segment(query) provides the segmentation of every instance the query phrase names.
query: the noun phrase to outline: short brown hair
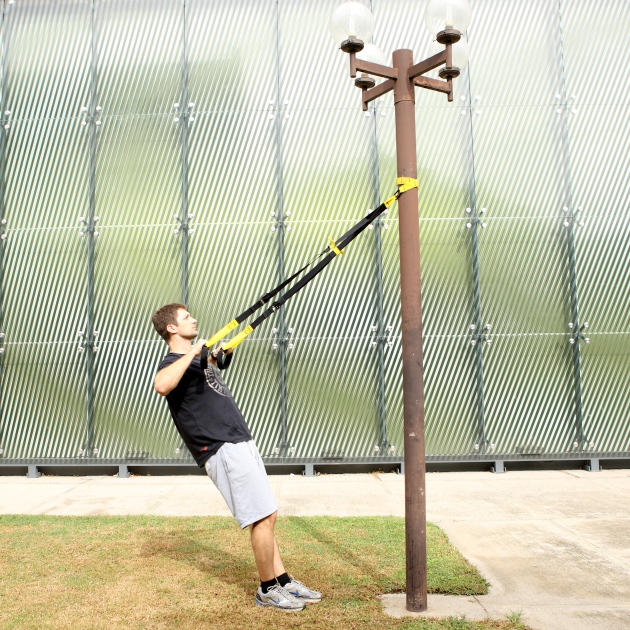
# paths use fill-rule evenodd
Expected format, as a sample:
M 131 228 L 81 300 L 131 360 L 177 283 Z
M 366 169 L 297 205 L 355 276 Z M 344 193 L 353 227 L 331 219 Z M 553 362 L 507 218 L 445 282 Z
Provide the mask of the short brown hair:
M 177 314 L 180 309 L 186 310 L 186 305 L 179 303 L 172 303 L 163 306 L 154 313 L 152 317 L 152 323 L 157 333 L 168 343 L 171 334 L 167 331 L 167 325 L 177 325 Z

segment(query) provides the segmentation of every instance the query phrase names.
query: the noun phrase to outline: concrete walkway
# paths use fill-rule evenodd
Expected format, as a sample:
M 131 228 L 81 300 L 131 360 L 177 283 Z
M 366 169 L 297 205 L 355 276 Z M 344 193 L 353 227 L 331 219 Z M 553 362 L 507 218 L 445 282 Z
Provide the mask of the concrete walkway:
M 489 595 L 472 598 L 429 597 L 429 615 L 466 614 L 469 619 L 488 616 L 499 617 L 514 611 L 523 611 L 523 621 L 540 630 L 627 630 L 630 626 L 630 470 L 608 470 L 592 473 L 575 470 L 512 472 L 500 476 L 487 473 L 434 473 L 427 475 L 428 519 L 444 528 L 453 543 L 492 583 Z M 229 515 L 222 499 L 209 480 L 199 476 L 175 477 L 43 477 L 36 479 L 0 477 L 0 514 L 111 515 L 146 514 L 179 516 Z M 395 474 L 325 475 L 309 478 L 298 476 L 272 476 L 271 483 L 284 515 L 320 515 L 351 516 L 404 514 L 404 478 Z M 403 596 L 392 595 L 382 598 L 386 611 L 393 615 L 406 614 Z

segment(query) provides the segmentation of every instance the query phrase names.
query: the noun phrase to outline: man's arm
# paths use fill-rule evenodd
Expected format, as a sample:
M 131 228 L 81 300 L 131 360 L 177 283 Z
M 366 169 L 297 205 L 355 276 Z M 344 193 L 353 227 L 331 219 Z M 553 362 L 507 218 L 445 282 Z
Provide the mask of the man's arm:
M 191 349 L 188 353 L 185 354 L 176 361 L 158 372 L 154 380 L 154 388 L 159 395 L 165 396 L 175 389 L 194 358 L 200 355 L 202 347 L 206 344 L 206 339 L 200 339 Z M 210 361 L 216 365 L 216 360 L 210 354 Z

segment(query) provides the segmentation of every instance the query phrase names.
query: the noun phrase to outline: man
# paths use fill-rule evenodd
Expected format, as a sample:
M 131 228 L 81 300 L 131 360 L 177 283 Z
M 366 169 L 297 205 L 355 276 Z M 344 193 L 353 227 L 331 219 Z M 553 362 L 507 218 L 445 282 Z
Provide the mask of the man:
M 291 611 L 303 611 L 306 602 L 319 602 L 322 594 L 310 589 L 287 574 L 283 565 L 274 533 L 278 506 L 271 490 L 263 464 L 244 419 L 217 369 L 217 350 L 209 355 L 209 364 L 206 370 L 201 369 L 199 356 L 206 341 L 200 338 L 193 346 L 192 342 L 198 335 L 196 322 L 183 304 L 175 303 L 161 307 L 151 318 L 155 329 L 168 344 L 170 351 L 161 362 L 153 385 L 158 394 L 166 397 L 173 420 L 184 442 L 200 467 L 204 467 L 225 500 L 242 529 L 249 526 L 252 546 L 260 579 L 255 601 L 257 605 Z

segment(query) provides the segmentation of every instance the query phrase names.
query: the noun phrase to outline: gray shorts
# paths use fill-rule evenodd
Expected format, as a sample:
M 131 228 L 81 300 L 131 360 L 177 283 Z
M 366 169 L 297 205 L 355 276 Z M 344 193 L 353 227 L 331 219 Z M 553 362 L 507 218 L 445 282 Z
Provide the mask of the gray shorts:
M 206 462 L 205 466 L 207 473 L 224 498 L 231 512 L 242 529 L 278 511 L 278 505 L 272 492 L 261 457 L 253 441 L 235 443 L 226 443 Z

